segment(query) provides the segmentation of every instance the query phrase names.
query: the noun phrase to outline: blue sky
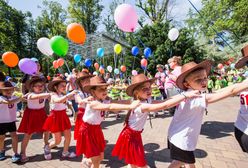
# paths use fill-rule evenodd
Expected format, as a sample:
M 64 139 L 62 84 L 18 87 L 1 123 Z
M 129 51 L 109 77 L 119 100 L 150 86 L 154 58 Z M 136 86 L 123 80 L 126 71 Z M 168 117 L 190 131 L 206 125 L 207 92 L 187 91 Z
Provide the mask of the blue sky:
M 40 15 L 41 11 L 41 9 L 37 8 L 39 7 L 37 6 L 42 4 L 42 0 L 9 0 L 9 4 L 16 9 L 24 11 L 24 12 L 29 11 L 31 12 L 34 18 L 35 18 Z M 175 1 L 175 4 L 171 11 L 172 11 L 171 14 L 174 18 L 175 20 L 180 21 L 184 20 L 190 7 L 191 7 L 188 1 L 189 0 L 172 0 Z M 103 18 L 104 17 L 109 9 L 108 7 L 111 2 L 111 0 L 102 0 L 102 3 L 105 7 L 102 13 Z M 69 3 L 69 0 L 57 0 L 63 7 L 64 8 L 66 9 Z M 191 1 L 199 10 L 201 7 L 201 0 L 191 0 Z M 125 0 L 125 2 L 130 4 L 135 5 L 135 0 Z

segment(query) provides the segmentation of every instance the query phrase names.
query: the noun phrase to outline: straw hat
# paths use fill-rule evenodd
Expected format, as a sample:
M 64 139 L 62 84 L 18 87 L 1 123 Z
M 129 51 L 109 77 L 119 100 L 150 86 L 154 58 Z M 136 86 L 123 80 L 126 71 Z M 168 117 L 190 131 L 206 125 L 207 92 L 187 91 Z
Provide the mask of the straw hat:
M 83 71 L 79 73 L 76 80 L 76 83 L 79 87 L 80 84 L 80 80 L 82 80 L 93 77 L 95 75 L 90 75 L 90 74 L 84 71 Z
M 247 45 L 241 49 L 242 55 L 243 57 L 237 61 L 236 65 L 235 63 L 235 68 L 237 69 L 241 68 L 246 65 L 247 65 L 248 59 L 248 45 Z
M 62 82 L 66 82 L 66 80 L 64 80 L 61 76 L 57 76 L 56 78 L 55 76 L 51 82 L 49 82 L 48 86 L 48 90 L 53 92 L 57 92 L 56 91 L 54 87 L 54 85 L 55 85 Z
M 12 84 L 11 82 L 7 81 L 0 83 L 0 90 L 14 89 L 15 88 Z
M 95 76 L 91 78 L 90 77 L 90 81 L 88 85 L 87 83 L 83 88 L 83 89 L 86 93 L 90 93 L 90 91 L 92 87 L 101 86 L 107 86 L 110 84 L 107 84 L 104 78 L 100 76 Z
M 184 84 L 185 77 L 191 73 L 193 71 L 197 69 L 202 68 L 206 70 L 208 76 L 211 70 L 211 61 L 209 60 L 205 60 L 207 61 L 204 61 L 198 64 L 194 62 L 190 62 L 186 64 L 183 65 L 181 69 L 181 74 L 177 77 L 176 84 L 179 88 L 184 90 L 188 89 L 184 86 L 183 82 Z
M 149 79 L 148 77 L 143 74 L 139 74 L 135 76 L 132 76 L 131 83 L 132 84 L 128 86 L 126 90 L 127 95 L 132 96 L 133 96 L 133 92 L 136 87 L 144 83 L 149 82 L 152 84 L 156 79 L 156 78 Z
M 30 89 L 32 83 L 36 81 L 44 82 L 45 84 L 46 80 L 44 77 L 36 76 L 32 76 L 30 79 L 25 82 L 25 87 L 28 89 Z

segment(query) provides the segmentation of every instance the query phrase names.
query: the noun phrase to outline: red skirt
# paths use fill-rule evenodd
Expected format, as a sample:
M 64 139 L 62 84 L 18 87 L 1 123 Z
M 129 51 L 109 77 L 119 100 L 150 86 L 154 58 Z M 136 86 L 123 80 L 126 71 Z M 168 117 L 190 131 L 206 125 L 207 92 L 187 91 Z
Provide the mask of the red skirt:
M 100 125 L 93 125 L 83 122 L 81 125 L 79 132 L 77 141 L 76 146 L 76 153 L 78 156 L 83 154 L 88 158 L 94 157 L 95 156 L 99 156 L 102 151 L 103 153 L 106 145 L 103 133 Z
M 30 134 L 35 133 L 41 133 L 45 131 L 43 128 L 43 126 L 46 120 L 47 116 L 44 108 L 40 109 L 32 109 L 26 108 L 24 112 L 24 114 L 17 132 Z
M 77 139 L 79 132 L 80 127 L 83 121 L 83 116 L 85 112 L 85 109 L 83 108 L 79 108 L 78 111 L 76 120 L 74 130 L 74 140 L 78 140 Z
M 127 126 L 122 131 L 119 136 L 116 144 L 112 152 L 112 156 L 118 156 L 119 160 L 124 159 L 126 164 L 131 164 L 140 167 L 146 166 L 147 164 L 145 158 L 144 148 L 143 145 L 142 141 L 141 134 L 142 131 L 136 131 Z
M 53 133 L 59 132 L 63 132 L 65 130 L 71 129 L 71 124 L 69 118 L 66 113 L 66 110 L 62 110 L 58 111 L 52 110 L 46 120 L 44 126 L 43 124 L 43 129 L 47 131 L 49 131 Z

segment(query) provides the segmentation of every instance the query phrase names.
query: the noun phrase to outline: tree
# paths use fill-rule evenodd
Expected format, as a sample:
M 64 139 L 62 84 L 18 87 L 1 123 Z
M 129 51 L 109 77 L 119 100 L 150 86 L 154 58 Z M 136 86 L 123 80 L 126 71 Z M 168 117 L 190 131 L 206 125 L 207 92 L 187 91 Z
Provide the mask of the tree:
M 100 0 L 70 0 L 70 3 L 68 9 L 70 15 L 70 19 L 74 22 L 77 22 L 84 26 L 84 29 L 85 27 L 87 33 L 90 34 L 96 32 L 97 28 L 99 24 L 100 19 L 100 15 L 104 7 L 104 6 L 99 4 Z
M 162 22 L 168 20 L 169 12 L 168 8 L 171 1 L 172 0 L 161 0 L 163 1 L 157 0 L 145 0 L 147 1 L 141 0 L 136 0 L 136 6 L 140 8 L 153 23 L 157 23 Z

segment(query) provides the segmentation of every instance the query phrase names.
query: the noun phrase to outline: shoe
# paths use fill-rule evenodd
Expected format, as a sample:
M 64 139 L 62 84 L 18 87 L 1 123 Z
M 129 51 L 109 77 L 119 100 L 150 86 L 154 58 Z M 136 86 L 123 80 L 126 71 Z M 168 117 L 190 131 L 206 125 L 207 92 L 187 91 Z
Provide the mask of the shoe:
M 6 159 L 5 152 L 6 151 L 2 151 L 1 153 L 0 151 L 0 161 L 5 160 Z
M 90 168 L 92 164 L 93 163 L 88 162 L 88 159 L 84 158 L 81 162 L 82 167 L 85 168 Z
M 44 150 L 44 156 L 45 160 L 51 160 L 52 158 L 52 157 L 49 146 L 47 145 L 45 145 Z
M 13 155 L 11 159 L 12 163 L 16 163 L 21 161 L 21 155 L 17 154 Z
M 24 163 L 29 161 L 29 159 L 26 155 L 22 154 L 21 155 L 21 162 Z
M 62 155 L 63 160 L 64 159 L 69 159 L 77 157 L 75 156 L 77 155 L 73 152 L 66 151 L 68 152 L 63 152 Z

